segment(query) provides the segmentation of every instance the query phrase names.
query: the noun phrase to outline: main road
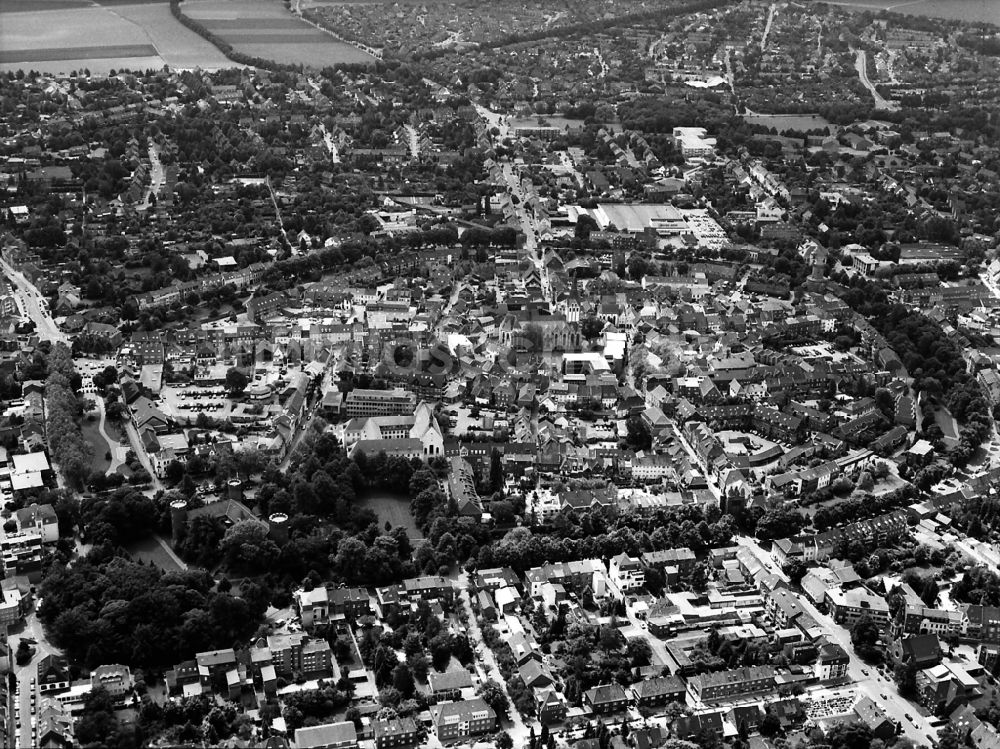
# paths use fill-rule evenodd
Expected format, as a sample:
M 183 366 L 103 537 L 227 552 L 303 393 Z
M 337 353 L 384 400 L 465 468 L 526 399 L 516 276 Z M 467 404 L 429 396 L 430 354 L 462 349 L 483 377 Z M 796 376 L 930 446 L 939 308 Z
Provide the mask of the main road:
M 769 8 L 768 15 L 760 44 L 761 52 L 766 51 L 767 41 L 769 35 L 773 24 L 773 20 L 777 10 L 777 4 L 772 4 Z
M 898 722 L 903 733 L 917 745 L 929 745 L 936 741 L 936 729 L 930 725 L 927 717 L 921 715 L 916 706 L 900 696 L 892 679 L 884 677 L 876 668 L 861 661 L 854 651 L 849 630 L 834 621 L 831 616 L 820 611 L 805 596 L 793 591 L 802 607 L 819 625 L 829 640 L 841 646 L 850 658 L 848 673 L 850 683 L 843 688 L 853 689 L 859 696 L 867 696 L 892 720 Z M 767 551 L 762 548 L 755 539 L 747 537 L 737 537 L 736 542 L 749 550 L 771 570 L 787 580 Z
M 867 73 L 867 51 L 858 48 L 855 52 L 855 67 L 859 75 L 860 81 L 870 92 L 875 102 L 876 109 L 881 109 L 889 111 L 894 111 L 899 108 L 896 103 L 887 100 L 881 96 L 874 85 L 870 80 Z
M 525 249 L 529 257 L 538 269 L 545 297 L 551 301 L 551 290 L 547 270 L 542 261 L 542 255 L 537 244 L 537 228 L 534 217 L 527 208 L 530 191 L 525 190 L 509 159 L 505 157 L 499 161 L 507 192 L 511 196 L 516 218 L 525 237 Z M 490 135 L 500 143 L 511 135 L 509 120 L 505 117 L 477 104 L 475 108 L 484 121 L 488 131 L 497 130 L 497 136 Z
M 16 270 L 4 259 L 0 259 L 0 267 L 9 280 L 13 282 L 15 298 L 22 315 L 31 319 L 36 324 L 36 331 L 41 339 L 53 342 L 62 342 L 70 346 L 69 337 L 59 329 L 48 310 L 42 305 L 43 297 L 39 291 L 21 272 Z
M 32 725 L 38 705 L 38 701 L 33 702 L 31 698 L 37 686 L 37 664 L 43 657 L 54 654 L 58 654 L 58 650 L 48 642 L 34 609 L 26 615 L 23 629 L 17 634 L 12 633 L 9 637 L 9 645 L 12 658 L 20 640 L 28 640 L 34 652 L 29 662 L 23 665 L 14 665 L 14 673 L 17 684 L 16 706 L 17 720 L 20 724 L 19 740 L 9 742 L 8 746 L 23 747 L 31 747 L 39 744 L 32 735 Z M 14 731 L 9 735 L 13 739 Z

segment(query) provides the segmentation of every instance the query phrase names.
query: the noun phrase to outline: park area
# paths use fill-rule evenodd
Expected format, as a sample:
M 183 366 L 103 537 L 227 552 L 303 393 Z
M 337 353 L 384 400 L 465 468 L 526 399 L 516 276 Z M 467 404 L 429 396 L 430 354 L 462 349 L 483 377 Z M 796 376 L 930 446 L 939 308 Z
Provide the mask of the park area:
M 286 64 L 301 65 L 319 68 L 346 63 L 369 63 L 374 60 L 369 54 L 326 33 L 290 13 L 279 0 L 187 0 L 180 6 L 184 15 L 201 24 L 210 32 L 232 46 L 235 51 L 249 56 Z
M 380 525 L 389 524 L 391 528 L 402 527 L 406 529 L 408 537 L 411 541 L 423 540 L 423 536 L 416 524 L 409 507 L 409 499 L 405 496 L 384 492 L 375 492 L 359 498 L 358 504 L 375 512 L 379 519 Z
M 165 542 L 156 536 L 150 536 L 139 541 L 133 542 L 126 549 L 133 559 L 146 563 L 151 563 L 166 572 L 180 571 L 184 568 L 178 563 L 177 558 L 165 548 Z
M 0 4 L 0 70 L 24 69 L 57 74 L 88 70 L 94 75 L 102 75 L 114 70 L 135 70 L 158 69 L 166 65 L 176 68 L 220 69 L 235 66 L 216 47 L 181 24 L 171 13 L 167 3 L 142 3 L 95 5 L 83 0 L 39 0 L 33 3 L 14 0 Z
M 757 114 L 743 115 L 744 122 L 755 125 L 762 125 L 769 128 L 774 128 L 776 132 L 780 133 L 787 130 L 793 130 L 804 132 L 811 130 L 827 128 L 831 123 L 817 114 Z

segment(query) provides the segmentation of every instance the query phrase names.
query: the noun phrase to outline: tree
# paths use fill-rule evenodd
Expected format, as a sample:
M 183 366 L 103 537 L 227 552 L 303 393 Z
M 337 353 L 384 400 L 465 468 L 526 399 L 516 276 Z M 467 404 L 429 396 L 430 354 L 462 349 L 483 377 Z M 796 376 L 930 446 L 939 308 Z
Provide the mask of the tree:
M 394 650 L 384 645 L 379 645 L 375 650 L 372 669 L 376 681 L 376 685 L 380 688 L 384 686 L 392 684 L 394 680 L 396 667 L 398 663 L 398 658 Z
M 930 576 L 926 580 L 920 595 L 921 599 L 927 607 L 932 607 L 936 604 L 939 592 L 939 587 L 934 577 Z
M 269 536 L 270 532 L 267 523 L 256 520 L 245 520 L 236 523 L 227 530 L 220 543 L 220 549 L 227 564 L 234 568 L 257 572 L 268 571 L 281 553 L 280 549 Z
M 856 653 L 865 661 L 874 663 L 881 660 L 881 652 L 877 647 L 881 633 L 880 628 L 869 615 L 863 615 L 851 628 L 851 637 Z
M 799 512 L 783 509 L 776 509 L 765 512 L 758 521 L 756 531 L 757 537 L 762 540 L 770 540 L 790 537 L 800 532 L 808 522 L 807 518 Z
M 808 571 L 807 565 L 799 559 L 791 559 L 784 565 L 783 570 L 788 576 L 790 581 L 794 584 L 800 583 L 802 579 Z
M 637 667 L 649 665 L 651 663 L 652 651 L 647 639 L 643 638 L 630 638 L 627 642 L 626 651 L 632 667 Z
M 17 665 L 22 666 L 27 664 L 30 660 L 32 656 L 32 651 L 26 640 L 21 639 L 18 645 L 15 658 Z
M 430 652 L 432 663 L 435 669 L 439 671 L 445 671 L 451 658 L 451 639 L 449 635 L 445 633 L 441 633 L 431 638 L 427 645 Z
M 489 480 L 489 488 L 490 492 L 499 492 L 503 487 L 504 475 L 501 456 L 499 450 L 494 448 L 491 452 L 491 458 Z
M 249 379 L 246 374 L 236 367 L 232 367 L 227 372 L 225 380 L 226 387 L 230 392 L 235 394 L 242 393 L 246 388 L 249 383 Z
M 509 707 L 509 699 L 503 687 L 495 681 L 491 680 L 487 680 L 482 685 L 479 690 L 478 694 L 496 713 L 500 717 L 504 718 L 507 716 Z
M 400 663 L 394 668 L 392 678 L 393 685 L 405 699 L 412 696 L 415 688 L 413 676 L 408 666 L 404 663 Z
M 871 616 L 866 614 L 860 617 L 852 626 L 850 630 L 852 643 L 856 646 L 860 645 L 867 646 L 873 646 L 879 641 L 880 633 L 880 629 L 878 625 Z
M 894 670 L 894 677 L 899 694 L 904 697 L 908 698 L 916 694 L 917 684 L 916 678 L 917 670 L 914 663 L 910 662 L 908 663 L 901 663 L 896 666 Z
M 98 686 L 91 693 L 86 700 L 82 714 L 75 723 L 75 732 L 77 741 L 83 746 L 111 746 L 117 743 L 115 739 L 119 726 L 114 714 L 114 707 L 112 699 L 104 687 Z
M 511 737 L 508 733 L 501 731 L 497 736 L 494 742 L 496 749 L 512 749 L 513 745 L 513 741 Z
M 407 659 L 407 663 L 414 679 L 418 679 L 421 681 L 426 681 L 430 665 L 425 655 L 421 652 L 409 655 Z
M 765 709 L 764 715 L 759 725 L 758 729 L 761 735 L 767 737 L 776 735 L 781 729 L 781 722 L 777 715 L 770 709 Z
M 581 334 L 588 340 L 593 340 L 599 337 L 603 331 L 604 327 L 604 322 L 598 318 L 594 317 L 587 317 L 581 323 Z

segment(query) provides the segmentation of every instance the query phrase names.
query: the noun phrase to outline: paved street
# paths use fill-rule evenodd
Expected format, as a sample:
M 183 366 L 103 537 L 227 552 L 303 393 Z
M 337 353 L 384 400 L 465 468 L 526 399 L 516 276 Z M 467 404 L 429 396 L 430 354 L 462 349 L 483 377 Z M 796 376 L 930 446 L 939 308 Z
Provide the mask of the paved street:
M 831 641 L 840 645 L 850 657 L 848 672 L 852 688 L 857 694 L 869 697 L 893 720 L 898 721 L 904 734 L 917 744 L 926 744 L 936 736 L 936 731 L 918 711 L 917 707 L 900 697 L 893 681 L 882 676 L 875 667 L 864 663 L 854 652 L 849 630 L 834 622 L 832 617 L 819 611 L 805 596 L 796 593 L 797 598 L 804 608 L 820 625 Z M 757 558 L 763 560 L 771 556 L 752 538 L 741 537 L 736 540 L 742 546 L 751 549 Z M 774 568 L 778 574 L 785 575 Z
M 35 286 L 21 273 L 17 271 L 4 260 L 0 259 L 0 266 L 8 278 L 13 282 L 15 297 L 21 312 L 35 323 L 37 332 L 41 339 L 69 344 L 69 338 L 58 328 L 49 312 L 42 307 L 42 296 Z
M 152 482 L 152 491 L 154 492 L 165 488 L 160 480 L 156 475 L 148 456 L 143 446 L 139 435 L 130 418 L 124 421 L 125 430 L 129 440 L 131 448 L 135 454 L 140 463 L 150 475 Z
M 867 51 L 858 49 L 860 50 L 855 50 L 856 57 L 855 62 L 855 67 L 858 72 L 860 81 L 869 91 L 874 99 L 876 108 L 891 111 L 898 109 L 898 104 L 887 100 L 881 96 L 874 85 L 870 80 L 867 73 Z
M 30 661 L 23 666 L 13 666 L 18 685 L 17 710 L 21 728 L 20 740 L 10 745 L 20 747 L 33 747 L 36 743 L 31 736 L 31 721 L 35 711 L 31 702 L 32 682 L 37 676 L 37 664 L 44 656 L 60 652 L 45 639 L 43 628 L 33 610 L 26 618 L 23 631 L 9 634 L 9 644 L 12 654 L 16 652 L 18 644 L 22 639 L 34 640 L 35 653 Z
M 468 617 L 469 626 L 468 633 L 474 649 L 477 649 L 477 669 L 481 679 L 491 679 L 501 686 L 506 693 L 506 684 L 493 653 L 485 643 L 474 612 L 471 605 L 469 590 L 470 583 L 468 573 L 463 569 L 457 579 L 459 590 L 459 599 Z M 501 727 L 509 733 L 516 747 L 524 746 L 530 738 L 530 730 L 525 724 L 512 702 L 508 712 L 509 720 Z

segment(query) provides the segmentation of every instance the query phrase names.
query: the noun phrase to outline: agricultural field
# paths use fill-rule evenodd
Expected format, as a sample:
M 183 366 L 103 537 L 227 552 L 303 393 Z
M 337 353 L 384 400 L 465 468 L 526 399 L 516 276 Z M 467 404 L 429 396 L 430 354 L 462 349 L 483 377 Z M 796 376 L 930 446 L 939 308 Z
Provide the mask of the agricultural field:
M 167 3 L 96 5 L 85 0 L 5 0 L 0 7 L 0 70 L 32 69 L 52 73 L 68 73 L 74 70 L 88 70 L 94 74 L 105 74 L 113 69 L 155 69 L 164 67 L 216 69 L 235 66 L 217 48 L 181 24 L 171 14 Z
M 183 25 L 171 14 L 168 2 L 138 4 L 112 5 L 107 9 L 142 28 L 167 64 L 173 68 L 186 69 L 197 68 L 212 70 L 239 67 L 211 43 Z
M 369 63 L 374 59 L 365 52 L 336 38 L 289 13 L 279 0 L 188 0 L 180 6 L 184 14 L 200 23 L 240 53 L 281 63 L 320 67 L 342 63 Z

